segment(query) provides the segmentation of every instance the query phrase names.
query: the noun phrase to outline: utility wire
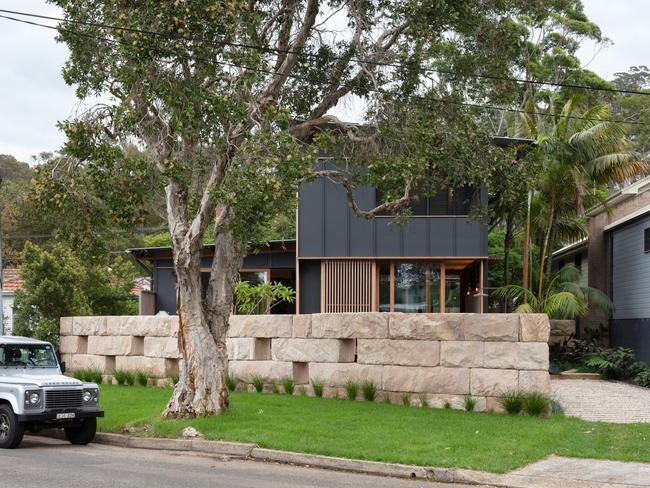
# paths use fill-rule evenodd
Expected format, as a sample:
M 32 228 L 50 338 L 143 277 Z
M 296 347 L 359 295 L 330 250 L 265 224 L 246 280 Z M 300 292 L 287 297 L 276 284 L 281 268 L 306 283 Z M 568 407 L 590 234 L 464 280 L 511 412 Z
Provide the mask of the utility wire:
M 148 35 L 176 41 L 192 41 L 222 47 L 226 46 L 279 54 L 289 54 L 304 57 L 317 57 L 317 54 L 301 51 L 263 46 L 229 41 L 221 41 L 192 36 L 188 37 L 144 29 L 117 26 L 108 24 L 56 17 L 11 10 L 0 9 L 0 12 L 17 15 L 101 28 Z M 596 91 L 610 93 L 650 96 L 650 91 L 645 91 L 609 88 L 570 83 L 536 80 L 472 73 L 460 73 L 449 70 L 438 69 L 434 68 L 420 67 L 423 71 L 459 77 L 469 77 L 499 81 L 509 81 L 519 83 Z M 395 63 L 367 60 L 352 57 L 348 60 L 357 64 L 372 65 L 382 67 L 402 68 L 406 66 L 402 63 Z M 332 59 L 342 60 L 342 56 L 333 56 Z
M 431 97 L 412 95 L 411 98 L 445 104 L 500 111 L 547 117 L 559 117 L 568 119 L 607 123 L 614 123 L 641 126 L 646 126 L 650 124 L 636 121 L 618 120 L 609 120 L 571 115 L 566 115 L 554 113 L 511 108 L 467 102 L 463 102 Z M 12 17 L 0 14 L 0 18 L 30 25 L 67 33 L 90 39 L 106 42 L 113 45 L 119 45 L 134 48 L 131 44 L 117 40 L 98 36 L 58 26 L 54 26 Z M 280 75 L 280 72 L 222 61 L 210 60 L 195 56 L 194 59 L 201 60 L 207 63 L 219 64 L 228 67 L 247 70 L 270 75 Z M 324 80 L 311 77 L 301 76 L 289 73 L 284 76 L 301 81 L 322 84 L 339 87 L 339 83 L 328 83 Z M 159 47 L 140 47 L 147 50 L 161 53 L 168 56 L 178 54 L 171 51 L 166 52 Z M 381 94 L 392 94 L 385 90 L 371 89 L 367 91 Z M 351 87 L 344 84 L 339 88 Z

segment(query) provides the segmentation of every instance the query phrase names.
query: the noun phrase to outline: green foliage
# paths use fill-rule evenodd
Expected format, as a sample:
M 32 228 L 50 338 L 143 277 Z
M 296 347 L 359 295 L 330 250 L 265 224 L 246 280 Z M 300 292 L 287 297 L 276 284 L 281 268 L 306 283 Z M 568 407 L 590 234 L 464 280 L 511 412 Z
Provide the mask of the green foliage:
M 363 382 L 361 386 L 362 393 L 363 397 L 366 401 L 374 401 L 376 396 L 377 388 L 376 384 L 373 381 L 369 380 Z
M 537 392 L 531 392 L 523 396 L 523 408 L 528 415 L 533 416 L 540 416 L 544 414 L 548 413 L 551 406 L 551 400 L 545 395 L 541 393 Z
M 228 374 L 225 379 L 226 386 L 228 390 L 228 391 L 232 392 L 236 390 L 236 388 L 238 381 L 237 377 L 231 374 Z
M 303 385 L 299 387 L 299 394 L 304 397 L 308 395 L 308 393 L 307 388 Z
M 424 393 L 420 393 L 418 397 L 419 399 L 420 407 L 425 408 L 427 408 L 429 405 L 428 399 L 426 394 Z M 447 408 L 450 408 L 450 404 L 446 401 L 444 405 L 446 409 Z
M 443 406 L 443 408 L 448 410 L 452 408 L 452 406 L 449 400 L 445 400 Z
M 358 383 L 351 379 L 347 379 L 344 385 L 348 401 L 349 400 L 356 400 L 357 396 L 358 395 L 359 387 Z
M 24 282 L 23 289 L 16 292 L 14 334 L 37 338 L 58 344 L 59 319 L 66 316 L 89 315 L 124 315 L 137 313 L 137 304 L 130 293 L 132 285 L 131 267 L 120 258 L 116 258 L 114 267 L 89 267 L 84 263 L 69 249 L 60 244 L 56 244 L 49 250 L 27 243 L 24 249 L 24 260 L 21 272 Z
M 324 385 L 323 381 L 315 378 L 311 380 L 311 384 L 313 389 L 314 395 L 319 398 L 323 396 L 324 389 Z
M 148 382 L 149 374 L 145 371 L 143 371 L 139 370 L 135 372 L 135 383 L 140 386 L 147 386 Z
M 620 380 L 625 379 L 631 376 L 631 368 L 638 368 L 633 350 L 623 347 L 619 347 L 616 349 L 602 348 L 597 352 L 592 354 L 586 359 L 585 364 L 590 367 L 595 368 L 604 378 L 609 379 Z
M 638 385 L 643 387 L 650 388 L 650 369 L 648 369 L 638 372 L 634 378 L 634 382 Z
M 269 314 L 273 308 L 283 302 L 292 303 L 295 301 L 295 291 L 279 282 L 271 282 L 260 283 L 253 286 L 247 281 L 237 281 L 234 292 L 237 312 L 245 314 Z
M 170 378 L 170 379 L 172 386 L 177 384 L 179 382 L 180 376 L 178 373 L 173 373 Z
M 123 385 L 127 384 L 127 381 L 130 373 L 126 370 L 122 369 L 115 369 L 112 374 L 114 378 L 118 385 Z
M 289 376 L 282 378 L 282 383 L 284 390 L 285 394 L 289 395 L 293 395 L 294 389 L 295 384 L 293 378 Z
M 255 374 L 250 377 L 249 382 L 249 383 L 253 385 L 254 388 L 257 393 L 262 393 L 266 379 L 266 378 L 261 375 L 257 374 Z
M 597 289 L 579 285 L 580 271 L 573 265 L 567 265 L 550 277 L 543 286 L 542 296 L 538 294 L 536 287 L 528 290 L 527 294 L 522 286 L 512 285 L 501 287 L 493 291 L 493 295 L 497 298 L 507 300 L 514 304 L 516 313 L 544 313 L 553 319 L 574 319 L 585 314 L 592 308 L 597 308 L 609 312 L 613 310 L 613 304 L 607 295 Z M 525 296 L 527 297 L 527 302 L 523 301 Z
M 411 405 L 411 401 L 410 394 L 406 393 L 402 393 L 401 398 L 402 404 L 407 407 Z
M 275 381 L 271 381 L 271 389 L 273 394 L 277 394 L 279 393 L 279 389 L 278 385 Z
M 97 368 L 82 368 L 75 371 L 71 373 L 73 377 L 79 380 L 86 382 L 92 382 L 98 384 L 98 385 L 102 383 L 102 371 Z
M 524 406 L 524 396 L 519 393 L 510 391 L 505 393 L 499 398 L 499 402 L 508 414 L 513 415 L 518 415 L 522 410 Z
M 464 407 L 465 411 L 469 412 L 474 411 L 477 401 L 475 398 L 470 395 L 465 395 L 464 398 Z

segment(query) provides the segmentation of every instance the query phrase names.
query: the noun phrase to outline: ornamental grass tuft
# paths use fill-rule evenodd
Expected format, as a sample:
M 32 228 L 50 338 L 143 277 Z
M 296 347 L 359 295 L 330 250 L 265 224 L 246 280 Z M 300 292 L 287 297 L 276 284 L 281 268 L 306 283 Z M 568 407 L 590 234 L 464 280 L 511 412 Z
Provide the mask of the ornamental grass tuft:
M 348 379 L 345 383 L 344 387 L 347 395 L 347 399 L 350 400 L 356 400 L 358 393 L 359 387 L 358 383 L 357 383 L 350 379 Z

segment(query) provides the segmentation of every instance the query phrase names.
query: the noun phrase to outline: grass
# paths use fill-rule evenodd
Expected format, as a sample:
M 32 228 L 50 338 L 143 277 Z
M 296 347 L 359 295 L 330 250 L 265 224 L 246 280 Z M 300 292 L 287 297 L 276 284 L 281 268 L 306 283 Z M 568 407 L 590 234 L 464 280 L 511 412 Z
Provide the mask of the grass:
M 358 383 L 357 383 L 350 379 L 348 379 L 345 383 L 344 387 L 346 391 L 347 399 L 350 400 L 356 400 L 358 393 L 359 387 Z
M 365 381 L 361 386 L 363 397 L 366 401 L 370 401 L 371 402 L 375 400 L 377 388 L 374 382 L 370 381 Z
M 75 371 L 71 373 L 73 377 L 82 381 L 89 382 L 93 382 L 101 385 L 102 379 L 102 371 L 97 368 L 83 368 Z
M 324 392 L 324 384 L 322 380 L 316 379 L 312 379 L 311 382 L 312 388 L 315 396 L 318 397 L 322 397 Z
M 650 424 L 618 424 L 592 423 L 573 418 L 557 416 L 546 419 L 526 416 L 514 416 L 441 409 L 421 409 L 381 403 L 339 401 L 334 399 L 281 395 L 264 395 L 236 392 L 230 395 L 231 409 L 222 416 L 189 420 L 163 420 L 159 417 L 171 395 L 171 388 L 133 388 L 102 385 L 101 405 L 107 415 L 99 420 L 99 431 L 120 432 L 124 425 L 151 425 L 148 436 L 179 437 L 184 427 L 191 426 L 203 433 L 206 439 L 257 443 L 261 447 L 334 456 L 428 466 L 449 467 L 505 472 L 554 454 L 562 456 L 645 462 L 650 462 Z
M 508 414 L 513 415 L 518 415 L 522 410 L 524 406 L 524 397 L 522 394 L 515 392 L 505 392 L 499 400 L 499 401 Z

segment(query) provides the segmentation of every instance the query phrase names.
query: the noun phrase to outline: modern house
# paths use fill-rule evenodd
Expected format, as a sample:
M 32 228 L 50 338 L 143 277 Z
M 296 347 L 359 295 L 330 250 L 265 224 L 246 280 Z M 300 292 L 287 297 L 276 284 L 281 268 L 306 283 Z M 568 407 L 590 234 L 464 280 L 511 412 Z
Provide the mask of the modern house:
M 22 288 L 22 279 L 20 276 L 18 269 L 8 268 L 3 271 L 2 296 L 2 310 L 4 331 L 0 331 L 7 335 L 11 335 L 13 328 L 14 303 L 16 290 L 17 291 Z
M 589 239 L 558 250 L 553 256 L 554 266 L 560 266 L 570 261 L 583 267 L 583 279 L 590 286 L 607 293 L 616 308 L 610 317 L 600 311 L 594 310 L 581 320 L 581 329 L 608 326 L 610 347 L 624 346 L 634 349 L 638 358 L 650 363 L 650 177 L 646 177 L 610 195 L 605 206 L 599 206 L 587 212 L 589 219 Z
M 487 281 L 487 225 L 469 216 L 471 206 L 476 203 L 488 205 L 487 189 L 460 188 L 439 190 L 434 196 L 418 200 L 411 205 L 412 215 L 404 222 L 399 223 L 391 216 L 378 216 L 368 220 L 357 217 L 348 205 L 345 189 L 325 177 L 303 184 L 299 191 L 296 240 L 270 242 L 267 246 L 255 248 L 245 259 L 241 271 L 241 278 L 252 282 L 279 281 L 295 288 L 297 295 L 296 307 L 287 305 L 274 313 L 310 313 L 387 311 L 408 312 L 484 312 L 487 302 L 484 291 Z M 152 290 L 154 297 L 142 313 L 176 312 L 175 278 L 170 248 L 140 248 L 128 250 L 135 259 L 151 262 Z M 360 187 L 355 189 L 356 200 L 361 208 L 370 209 L 381 203 L 381 195 L 374 187 Z M 532 144 L 528 139 L 493 138 L 493 144 L 503 147 Z M 214 246 L 205 246 L 203 264 L 207 278 L 214 253 Z M 331 168 L 337 164 L 329 158 L 321 158 L 318 162 L 319 168 Z

